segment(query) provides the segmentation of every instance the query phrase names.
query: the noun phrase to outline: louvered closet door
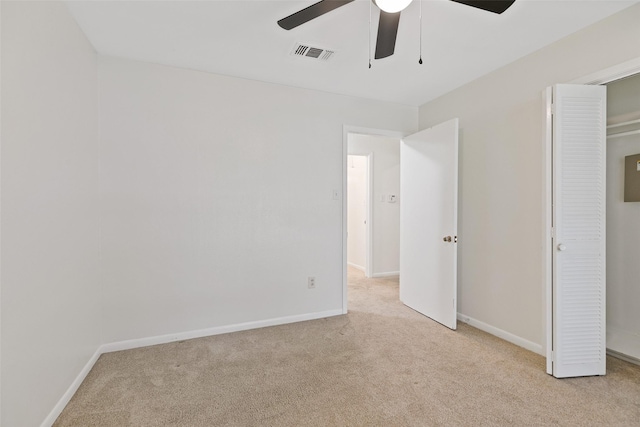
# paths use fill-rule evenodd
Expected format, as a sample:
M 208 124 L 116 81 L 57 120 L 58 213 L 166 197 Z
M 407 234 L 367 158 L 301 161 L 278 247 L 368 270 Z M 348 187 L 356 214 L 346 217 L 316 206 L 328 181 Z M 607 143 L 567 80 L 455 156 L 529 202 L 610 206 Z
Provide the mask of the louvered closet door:
M 553 241 L 553 376 L 560 377 L 602 375 L 606 374 L 605 263 L 605 216 L 606 208 L 605 187 L 606 143 L 606 86 L 558 85 L 554 87 L 553 168 L 553 220 L 555 231 Z

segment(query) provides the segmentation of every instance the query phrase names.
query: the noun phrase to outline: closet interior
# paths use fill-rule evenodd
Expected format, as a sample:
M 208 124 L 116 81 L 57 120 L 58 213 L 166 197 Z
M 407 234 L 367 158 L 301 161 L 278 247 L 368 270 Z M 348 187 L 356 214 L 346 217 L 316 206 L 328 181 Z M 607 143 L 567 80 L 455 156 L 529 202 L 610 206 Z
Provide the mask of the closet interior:
M 640 200 L 637 196 L 640 192 L 640 74 L 607 84 L 607 308 L 607 350 L 611 354 L 640 364 Z

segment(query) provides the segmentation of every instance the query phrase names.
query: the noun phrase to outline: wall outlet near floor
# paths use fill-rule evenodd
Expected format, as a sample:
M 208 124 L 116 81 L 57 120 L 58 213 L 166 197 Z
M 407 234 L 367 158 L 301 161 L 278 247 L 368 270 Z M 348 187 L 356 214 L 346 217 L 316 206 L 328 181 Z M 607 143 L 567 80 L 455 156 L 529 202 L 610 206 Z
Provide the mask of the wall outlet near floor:
M 308 288 L 311 289 L 315 289 L 316 285 L 315 281 L 315 277 L 308 277 Z

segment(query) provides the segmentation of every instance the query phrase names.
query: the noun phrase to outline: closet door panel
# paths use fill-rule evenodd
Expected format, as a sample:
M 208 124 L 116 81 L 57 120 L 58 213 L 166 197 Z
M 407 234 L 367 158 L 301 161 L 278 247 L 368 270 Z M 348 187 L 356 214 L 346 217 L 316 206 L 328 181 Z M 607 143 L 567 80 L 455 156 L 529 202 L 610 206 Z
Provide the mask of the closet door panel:
M 606 292 L 605 288 L 606 270 L 606 224 L 605 220 L 606 208 L 606 86 L 556 85 L 553 92 L 553 213 L 554 235 L 552 239 L 553 299 L 552 318 L 553 328 L 553 376 L 560 377 L 602 375 L 606 374 Z

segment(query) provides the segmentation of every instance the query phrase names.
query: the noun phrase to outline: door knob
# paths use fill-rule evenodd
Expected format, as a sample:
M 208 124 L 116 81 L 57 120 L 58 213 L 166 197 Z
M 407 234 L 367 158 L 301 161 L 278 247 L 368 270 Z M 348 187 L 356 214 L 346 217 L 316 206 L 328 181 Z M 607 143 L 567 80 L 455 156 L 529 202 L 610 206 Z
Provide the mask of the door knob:
M 452 240 L 451 236 L 447 236 L 443 238 L 443 241 L 446 242 L 451 242 Z
M 566 246 L 562 244 L 559 244 L 557 247 L 558 251 L 562 251 L 566 250 Z

